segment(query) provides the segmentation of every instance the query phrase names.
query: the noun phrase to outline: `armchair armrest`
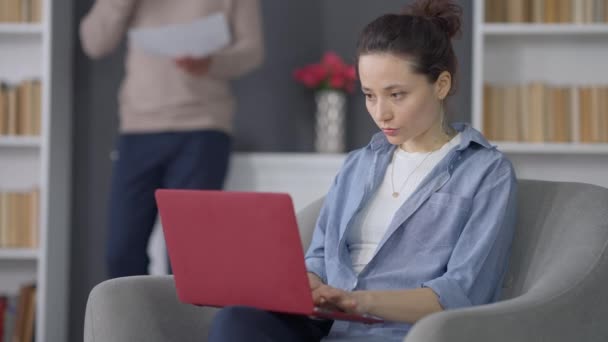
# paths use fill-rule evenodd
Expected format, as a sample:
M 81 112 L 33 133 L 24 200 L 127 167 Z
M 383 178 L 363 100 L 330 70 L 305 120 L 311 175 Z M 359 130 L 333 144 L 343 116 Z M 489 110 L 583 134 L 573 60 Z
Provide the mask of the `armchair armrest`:
M 108 280 L 96 286 L 90 293 L 86 309 L 85 326 L 85 342 L 109 341 L 120 342 L 145 341 L 150 342 L 173 341 L 205 341 L 209 325 L 216 309 L 198 307 L 180 303 L 177 298 L 174 283 L 172 276 L 136 276 Z
M 605 323 L 605 319 L 608 315 L 608 294 L 604 288 L 607 281 L 603 268 L 608 267 L 608 254 L 604 252 L 596 264 L 586 271 L 584 277 L 576 281 L 561 280 L 553 278 L 542 279 L 538 285 L 521 296 L 508 300 L 486 305 L 437 313 L 424 318 L 412 327 L 404 342 L 482 342 L 510 342 L 514 341 L 523 342 L 549 341 L 556 342 L 587 341 L 602 341 L 608 339 L 608 327 Z

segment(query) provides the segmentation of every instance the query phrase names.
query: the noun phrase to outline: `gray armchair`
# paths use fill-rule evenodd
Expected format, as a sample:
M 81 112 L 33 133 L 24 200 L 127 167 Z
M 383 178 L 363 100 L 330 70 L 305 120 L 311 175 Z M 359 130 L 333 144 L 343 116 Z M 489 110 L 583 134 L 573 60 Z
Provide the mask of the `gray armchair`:
M 442 312 L 428 316 L 416 323 L 404 341 L 408 342 L 543 341 L 608 341 L 608 289 L 608 189 L 586 184 L 531 181 L 523 180 L 519 187 L 519 216 L 509 271 L 504 283 L 503 300 L 493 304 Z M 204 341 L 209 324 L 215 309 L 196 307 L 179 303 L 176 297 L 172 276 L 140 276 L 104 281 L 91 291 L 87 305 L 85 323 L 85 342 L 180 341 Z M 316 201 L 297 215 L 304 246 L 308 246 L 321 202 Z

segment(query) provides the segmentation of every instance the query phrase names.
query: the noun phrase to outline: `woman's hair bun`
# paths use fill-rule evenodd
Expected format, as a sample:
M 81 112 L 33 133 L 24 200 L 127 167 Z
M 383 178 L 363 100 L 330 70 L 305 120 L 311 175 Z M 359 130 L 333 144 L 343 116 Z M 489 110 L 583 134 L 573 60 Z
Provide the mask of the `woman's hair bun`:
M 402 14 L 406 15 L 422 17 L 427 19 L 433 22 L 451 38 L 458 36 L 460 34 L 461 28 L 462 9 L 460 5 L 451 0 L 416 0 L 405 8 Z

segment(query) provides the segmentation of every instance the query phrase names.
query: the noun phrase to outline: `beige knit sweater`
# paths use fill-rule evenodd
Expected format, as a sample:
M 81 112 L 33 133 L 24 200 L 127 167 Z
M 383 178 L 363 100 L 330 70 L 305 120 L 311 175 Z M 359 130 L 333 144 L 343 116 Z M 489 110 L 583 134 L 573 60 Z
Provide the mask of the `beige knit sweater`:
M 98 0 L 80 24 L 80 36 L 84 51 L 93 59 L 105 56 L 114 50 L 132 27 L 150 27 L 188 22 L 220 11 L 226 14 L 230 24 L 232 39 L 231 45 L 213 56 L 208 74 L 201 77 L 193 76 L 178 68 L 170 58 L 151 55 L 129 45 L 126 60 L 126 74 L 119 91 L 120 129 L 123 133 L 142 132 L 158 132 L 209 129 L 217 129 L 230 133 L 232 129 L 232 119 L 234 111 L 234 100 L 228 81 L 241 76 L 261 64 L 263 57 L 263 39 L 260 14 L 259 0 Z

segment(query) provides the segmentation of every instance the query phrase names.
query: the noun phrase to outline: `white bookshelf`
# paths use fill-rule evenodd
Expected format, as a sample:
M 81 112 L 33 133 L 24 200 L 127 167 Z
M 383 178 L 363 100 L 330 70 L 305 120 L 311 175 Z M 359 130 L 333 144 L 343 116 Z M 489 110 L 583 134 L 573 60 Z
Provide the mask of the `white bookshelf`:
M 20 147 L 39 148 L 41 145 L 41 141 L 40 137 L 36 136 L 4 136 L 0 135 L 0 149 L 4 148 L 13 147 Z
M 483 83 L 514 85 L 537 81 L 562 86 L 608 85 L 608 24 L 600 23 L 581 24 L 485 23 L 485 0 L 474 0 L 472 68 L 473 75 L 472 108 L 472 122 L 475 128 L 482 130 L 483 124 Z M 605 175 L 608 168 L 608 143 L 599 143 L 593 144 L 576 142 L 566 143 L 541 143 L 494 141 L 495 145 L 509 156 L 514 163 L 519 177 L 563 181 L 574 181 L 590 183 L 608 187 L 608 179 Z
M 38 249 L 31 249 L 25 248 L 17 249 L 13 248 L 9 249 L 3 247 L 0 251 L 0 260 L 35 260 L 39 257 L 39 253 Z
M 598 155 L 608 155 L 608 144 L 601 144 L 565 143 L 533 143 L 513 142 L 502 141 L 493 143 L 502 151 L 512 153 L 535 154 L 575 154 Z
M 486 37 L 491 36 L 526 36 L 537 35 L 548 36 L 552 35 L 569 36 L 574 36 L 581 35 L 585 36 L 590 35 L 608 35 L 608 24 L 537 24 L 513 23 L 509 24 L 495 23 L 482 23 L 480 26 L 483 33 Z
M 41 136 L 0 136 L 0 191 L 26 191 L 38 187 L 40 197 L 39 210 L 38 248 L 0 248 L 0 293 L 16 295 L 21 285 L 35 281 L 37 288 L 35 328 L 36 342 L 67 341 L 70 232 L 71 133 L 72 35 L 72 1 L 42 0 L 42 21 L 38 23 L 0 23 L 0 80 L 12 84 L 28 79 L 40 79 L 42 92 L 41 125 Z
M 29 23 L 0 23 L 0 35 L 12 35 L 19 34 L 38 35 L 42 35 L 43 31 L 43 27 L 41 24 Z

